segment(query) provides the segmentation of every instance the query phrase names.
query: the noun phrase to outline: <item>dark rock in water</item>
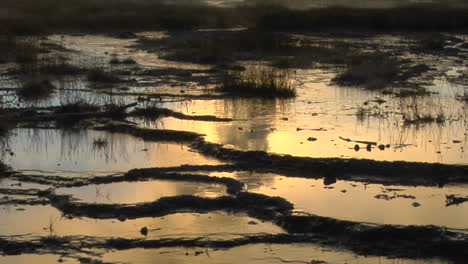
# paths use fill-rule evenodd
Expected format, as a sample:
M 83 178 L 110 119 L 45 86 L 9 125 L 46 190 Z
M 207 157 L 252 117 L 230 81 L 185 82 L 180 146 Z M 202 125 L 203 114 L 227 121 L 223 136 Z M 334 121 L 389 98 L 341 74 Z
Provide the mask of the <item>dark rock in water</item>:
M 128 218 L 124 215 L 120 215 L 120 217 L 119 215 L 117 219 L 122 222 L 126 221 L 127 219 Z
M 389 148 L 390 148 L 390 144 L 388 144 L 384 147 Z
M 249 221 L 248 224 L 251 225 L 257 225 L 258 223 L 254 221 Z
M 337 181 L 336 177 L 328 176 L 324 178 L 323 183 L 323 184 L 327 186 L 327 185 L 331 185 L 337 182 Z
M 140 229 L 140 233 L 145 236 L 147 236 L 148 232 L 148 228 L 146 226 Z
M 369 153 L 372 149 L 372 146 L 373 145 L 369 144 L 366 146 L 366 149 Z
M 421 205 L 421 204 L 417 202 L 413 202 L 412 205 L 414 207 L 420 207 Z
M 384 149 L 385 151 L 385 145 L 382 145 L 382 144 L 378 146 L 379 149 L 383 151 Z
M 463 141 L 457 140 L 453 140 L 453 143 L 456 144 L 460 143 Z
M 317 138 L 313 137 L 310 137 L 306 139 L 309 141 L 317 141 Z
M 360 146 L 356 144 L 354 147 L 355 152 L 356 151 L 359 151 L 360 150 Z

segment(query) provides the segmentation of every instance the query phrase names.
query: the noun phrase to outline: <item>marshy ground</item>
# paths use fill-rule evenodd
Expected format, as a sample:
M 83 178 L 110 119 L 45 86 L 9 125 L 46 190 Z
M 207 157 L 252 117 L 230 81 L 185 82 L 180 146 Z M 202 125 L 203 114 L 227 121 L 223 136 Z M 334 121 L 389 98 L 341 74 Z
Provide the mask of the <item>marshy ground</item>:
M 410 6 L 391 9 L 353 8 L 290 9 L 283 6 L 246 5 L 231 7 L 212 5 L 185 6 L 137 1 L 124 8 L 103 2 L 81 1 L 77 10 L 57 3 L 52 10 L 43 7 L 49 2 L 30 4 L 28 9 L 17 3 L 26 1 L 6 1 L 0 15 L 0 142 L 0 263 L 152 263 L 156 262 L 240 263 L 466 263 L 468 243 L 468 117 L 468 9 L 463 4 Z M 122 16 L 132 22 L 122 24 Z

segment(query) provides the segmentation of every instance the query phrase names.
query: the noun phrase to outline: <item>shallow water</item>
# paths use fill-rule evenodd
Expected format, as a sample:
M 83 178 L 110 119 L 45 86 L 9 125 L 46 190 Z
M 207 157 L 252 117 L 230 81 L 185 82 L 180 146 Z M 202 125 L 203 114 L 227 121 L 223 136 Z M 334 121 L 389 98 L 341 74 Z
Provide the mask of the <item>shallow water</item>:
M 133 168 L 171 166 L 177 166 L 185 164 L 219 164 L 219 162 L 190 151 L 185 144 L 145 142 L 135 137 L 122 134 L 112 134 L 105 132 L 86 130 L 71 130 L 73 131 L 50 129 L 16 129 L 3 147 L 12 151 L 13 155 L 7 155 L 4 161 L 16 169 L 53 170 L 114 171 L 126 171 Z M 96 144 L 95 140 L 105 140 L 105 145 Z
M 231 122 L 212 122 L 181 120 L 171 117 L 162 118 L 154 122 L 131 118 L 142 127 L 191 131 L 204 134 L 208 142 L 221 143 L 227 147 L 244 150 L 258 150 L 296 156 L 354 158 L 394 161 L 398 160 L 455 164 L 468 164 L 468 158 L 465 153 L 468 143 L 468 106 L 455 100 L 455 95 L 468 87 L 453 84 L 440 77 L 428 85 L 430 90 L 439 93 L 430 97 L 418 98 L 416 102 L 362 89 L 337 87 L 329 83 L 337 72 L 328 70 L 295 70 L 293 77 L 298 87 L 298 98 L 291 100 L 226 99 L 210 100 L 188 100 L 165 97 L 155 104 L 190 115 L 211 115 L 235 119 Z M 468 198 L 468 185 L 449 185 L 442 188 L 371 184 L 349 181 L 340 181 L 326 186 L 322 179 L 289 178 L 281 175 L 244 172 L 228 173 L 214 172 L 209 175 L 235 178 L 246 184 L 246 191 L 284 198 L 293 203 L 296 211 L 344 220 L 397 225 L 438 225 L 466 233 L 468 229 L 468 203 L 446 207 L 446 195 L 452 194 Z M 100 176 L 115 172 L 121 173 L 135 168 L 192 165 L 218 165 L 222 162 L 191 151 L 188 144 L 149 142 L 128 135 L 90 130 L 30 129 L 20 128 L 13 130 L 12 136 L 1 142 L 2 149 L 6 151 L 2 161 L 24 174 L 79 177 Z M 274 234 L 285 232 L 274 224 L 249 217 L 222 212 L 200 213 L 176 213 L 161 217 L 146 217 L 121 221 L 117 219 L 99 220 L 84 217 L 68 219 L 52 206 L 4 205 L 0 207 L 0 236 L 22 235 L 26 237 L 55 235 L 60 236 L 85 236 L 159 239 L 197 237 L 224 239 L 237 238 L 249 234 Z M 111 252 L 103 256 L 103 261 L 137 263 L 151 263 L 155 261 L 167 263 L 321 263 L 312 260 L 334 263 L 400 263 L 411 264 L 448 262 L 435 259 L 425 260 L 389 259 L 382 257 L 364 257 L 339 249 L 300 244 L 269 245 L 255 244 L 224 250 L 188 248 L 137 249 Z M 179 181 L 154 180 L 142 182 L 124 182 L 55 189 L 57 194 L 69 194 L 84 203 L 129 204 L 153 201 L 162 197 L 181 195 L 193 195 L 212 198 L 226 195 L 226 187 L 222 185 Z M 159 54 L 133 49 L 134 39 L 118 39 L 107 36 L 66 36 L 54 35 L 48 39 L 74 51 L 66 53 L 71 63 L 86 67 L 107 67 L 111 58 L 124 59 L 128 57 L 136 60 L 141 68 L 207 70 L 210 66 L 168 61 L 159 58 Z M 124 80 L 136 79 L 113 88 L 117 92 L 138 92 L 201 95 L 212 85 L 202 85 L 194 79 L 174 75 L 170 72 L 164 76 L 154 75 L 125 76 Z M 89 83 L 82 77 L 72 78 L 64 88 L 73 90 L 57 92 L 51 101 L 38 106 L 58 105 L 71 98 L 88 98 L 102 103 L 110 99 L 98 92 L 93 92 L 97 85 Z M 402 115 L 411 108 L 413 102 L 422 113 L 437 114 L 442 110 L 447 120 L 442 124 L 407 125 L 403 122 Z M 52 255 L 23 255 L 0 257 L 0 263 L 56 263 L 60 257 Z M 46 189 L 50 186 L 1 179 L 0 188 L 28 189 L 33 188 Z M 452 77 L 467 68 L 450 65 L 450 61 L 444 60 L 439 68 Z M 368 141 L 390 146 L 380 149 L 375 146 L 366 151 L 367 144 L 353 141 Z M 398 42 L 402 39 L 395 36 L 383 36 L 372 41 Z M 139 36 L 162 38 L 166 34 L 161 32 L 142 32 Z M 119 96 L 120 103 L 136 102 L 135 96 Z M 16 87 L 15 80 L 4 78 L 0 82 L 9 87 Z M 138 72 L 133 67 L 111 66 L 115 70 Z M 370 111 L 370 115 L 358 116 L 359 108 Z M 3 195 L 11 198 L 26 199 L 31 197 L 16 195 Z M 147 237 L 139 233 L 142 227 L 148 227 Z M 435 56 L 427 56 L 417 61 L 436 60 Z M 76 263 L 67 259 L 65 263 Z
M 435 225 L 468 231 L 468 203 L 458 205 L 446 206 L 446 195 L 455 195 L 468 198 L 468 186 L 460 185 L 446 186 L 442 188 L 434 187 L 418 187 L 393 185 L 389 186 L 378 184 L 371 184 L 349 181 L 339 181 L 330 185 L 325 185 L 322 179 L 288 178 L 280 175 L 245 172 L 237 173 L 212 173 L 211 175 L 235 178 L 247 184 L 247 188 L 249 192 L 259 193 L 271 196 L 280 196 L 293 203 L 296 211 L 301 211 L 317 215 L 352 221 L 399 225 Z
M 226 187 L 222 185 L 176 181 L 154 180 L 145 182 L 120 183 L 116 183 L 96 185 L 88 185 L 83 187 L 67 188 L 60 188 L 56 190 L 56 194 L 64 194 L 71 195 L 75 198 L 87 203 L 111 203 L 128 204 L 154 201 L 162 197 L 181 195 L 192 195 L 213 198 L 226 195 Z
M 36 236 L 46 236 L 50 235 L 63 236 L 84 236 L 107 237 L 138 238 L 145 238 L 139 231 L 144 227 L 148 227 L 148 233 L 146 237 L 155 239 L 166 238 L 209 236 L 221 237 L 227 239 L 244 234 L 260 234 L 267 233 L 271 234 L 284 233 L 282 229 L 269 222 L 263 222 L 246 216 L 229 214 L 224 212 L 200 213 L 178 213 L 160 217 L 146 217 L 134 219 L 128 219 L 122 222 L 116 219 L 102 220 L 83 217 L 69 219 L 63 216 L 60 211 L 50 206 L 0 206 L 0 211 L 2 218 L 0 225 L 0 234 L 7 236 L 13 235 Z
M 225 250 L 216 250 L 200 248 L 164 248 L 155 250 L 147 249 L 139 249 L 114 252 L 104 255 L 103 261 L 125 261 L 136 264 L 145 264 L 154 263 L 155 259 L 167 263 L 215 263 L 219 264 L 223 263 L 255 263 L 260 264 L 265 263 L 319 263 L 348 264 L 365 264 L 369 263 L 394 264 L 415 264 L 426 263 L 435 264 L 450 263 L 445 261 L 436 259 L 420 260 L 398 259 L 389 259 L 381 257 L 365 257 L 356 255 L 349 252 L 329 248 L 325 248 L 313 245 L 301 244 L 272 245 L 264 244 L 257 244 L 253 245 L 243 246 Z

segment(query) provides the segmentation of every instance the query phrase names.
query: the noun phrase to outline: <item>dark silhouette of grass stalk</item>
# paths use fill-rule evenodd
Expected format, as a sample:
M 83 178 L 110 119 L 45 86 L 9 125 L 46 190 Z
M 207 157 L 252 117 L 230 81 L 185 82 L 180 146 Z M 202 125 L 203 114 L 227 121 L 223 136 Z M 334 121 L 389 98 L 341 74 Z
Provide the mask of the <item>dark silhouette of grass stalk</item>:
M 293 84 L 290 71 L 281 69 L 262 67 L 251 67 L 243 71 L 232 71 L 227 73 L 222 83 L 217 89 L 232 95 L 243 97 L 283 98 L 291 98 L 296 96 L 296 90 Z

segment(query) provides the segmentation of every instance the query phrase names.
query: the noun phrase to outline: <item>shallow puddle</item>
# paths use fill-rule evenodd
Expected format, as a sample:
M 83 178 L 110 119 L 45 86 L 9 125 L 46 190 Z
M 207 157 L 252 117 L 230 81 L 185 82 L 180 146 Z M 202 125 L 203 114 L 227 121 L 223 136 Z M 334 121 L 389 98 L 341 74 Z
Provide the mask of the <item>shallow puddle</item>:
M 50 206 L 0 206 L 0 212 L 2 219 L 0 226 L 0 234 L 6 236 L 14 235 L 39 236 L 55 235 L 60 236 L 85 236 L 108 237 L 139 238 L 144 238 L 140 231 L 143 227 L 147 227 L 148 231 L 147 237 L 157 239 L 165 237 L 212 236 L 227 239 L 244 234 L 267 233 L 271 234 L 284 233 L 281 228 L 269 222 L 264 222 L 250 217 L 230 214 L 223 212 L 201 213 L 178 213 L 156 218 L 147 217 L 135 219 L 128 219 L 122 222 L 116 219 L 100 220 L 83 217 L 68 219 L 62 216 L 61 212 Z
M 372 264 L 376 263 L 383 264 L 434 264 L 451 263 L 443 260 L 433 259 L 421 260 L 399 259 L 390 259 L 383 257 L 367 257 L 356 255 L 350 252 L 338 250 L 334 248 L 325 248 L 310 244 L 287 244 L 283 245 L 257 244 L 255 245 L 248 245 L 225 250 L 217 250 L 201 248 L 171 248 L 153 249 L 138 249 L 121 251 L 117 251 L 104 255 L 103 261 L 131 263 L 134 264 L 148 264 L 157 262 L 168 263 L 214 263 L 218 264 L 231 263 L 255 263 L 259 264 L 286 263 L 298 263 L 296 264 L 319 263 L 348 264 Z
M 34 254 L 21 254 L 23 255 L 1 256 L 0 257 L 0 263 L 3 264 L 27 264 L 31 263 L 52 264 L 59 263 L 72 264 L 76 264 L 80 263 L 79 261 L 74 259 L 68 258 L 63 258 L 57 255 L 46 254 L 42 255 Z
M 192 195 L 213 198 L 227 195 L 225 186 L 221 185 L 201 183 L 197 183 L 180 181 L 152 180 L 154 181 L 136 182 L 129 182 L 95 185 L 90 185 L 82 187 L 68 188 L 60 188 L 56 190 L 56 194 L 70 194 L 75 198 L 87 203 L 123 203 L 128 204 L 146 202 L 151 202 L 162 197 L 182 195 Z
M 447 186 L 442 188 L 432 187 L 387 186 L 379 184 L 367 184 L 359 182 L 339 181 L 330 185 L 324 185 L 323 180 L 292 178 L 269 174 L 245 173 L 213 173 L 213 175 L 228 177 L 233 177 L 247 184 L 248 191 L 273 196 L 280 196 L 293 203 L 296 210 L 323 216 L 352 221 L 402 225 L 438 225 L 468 231 L 468 203 L 446 206 L 446 195 L 457 195 L 463 197 L 468 197 L 468 186 L 463 185 Z
M 163 143 L 145 142 L 140 139 L 126 135 L 87 130 L 81 130 L 73 131 L 49 129 L 15 129 L 6 146 L 13 153 L 3 160 L 15 169 L 56 170 L 78 170 L 89 171 L 98 170 L 116 171 L 129 170 L 133 168 L 176 166 L 187 164 L 219 164 L 219 162 L 190 151 L 186 145 L 173 143 Z

